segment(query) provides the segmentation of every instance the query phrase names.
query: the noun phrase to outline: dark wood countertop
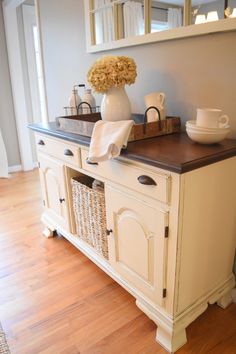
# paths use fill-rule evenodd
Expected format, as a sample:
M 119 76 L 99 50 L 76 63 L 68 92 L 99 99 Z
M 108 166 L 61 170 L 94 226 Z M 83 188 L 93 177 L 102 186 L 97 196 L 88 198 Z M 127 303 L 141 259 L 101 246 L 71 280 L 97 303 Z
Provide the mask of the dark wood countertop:
M 122 150 L 121 155 L 128 159 L 144 163 L 181 174 L 225 159 L 236 155 L 236 140 L 227 139 L 217 144 L 211 145 L 202 145 L 194 142 L 184 133 L 172 134 L 129 143 L 126 149 Z M 90 138 L 75 134 L 69 133 L 59 130 L 56 123 L 52 122 L 53 123 L 30 124 L 29 128 L 37 132 L 45 134 L 83 145 L 89 146 Z

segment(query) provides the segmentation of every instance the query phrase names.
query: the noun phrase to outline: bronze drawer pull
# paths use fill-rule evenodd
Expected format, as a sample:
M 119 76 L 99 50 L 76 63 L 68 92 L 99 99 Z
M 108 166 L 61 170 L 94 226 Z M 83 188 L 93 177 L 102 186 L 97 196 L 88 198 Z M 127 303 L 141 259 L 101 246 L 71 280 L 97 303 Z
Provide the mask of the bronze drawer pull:
M 87 157 L 86 159 L 86 163 L 92 165 L 98 165 L 98 163 L 96 162 L 91 162 Z
M 64 150 L 64 155 L 69 156 L 74 156 L 73 152 L 71 150 L 67 149 Z
M 113 231 L 112 229 L 108 230 L 107 228 L 106 233 L 108 237 Z
M 147 185 L 157 185 L 157 184 L 151 177 L 144 175 L 142 175 L 138 177 L 138 180 L 140 184 Z
M 60 203 L 61 203 L 65 202 L 65 198 L 59 198 Z
M 45 145 L 44 141 L 43 140 L 39 140 L 38 143 L 38 145 Z

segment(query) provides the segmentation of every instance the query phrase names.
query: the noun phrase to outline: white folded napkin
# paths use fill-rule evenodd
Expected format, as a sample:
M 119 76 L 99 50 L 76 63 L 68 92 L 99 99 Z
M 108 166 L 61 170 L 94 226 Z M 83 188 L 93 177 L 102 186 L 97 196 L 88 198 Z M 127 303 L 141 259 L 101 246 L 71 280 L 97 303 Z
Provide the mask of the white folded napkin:
M 96 122 L 92 134 L 89 152 L 88 159 L 91 162 L 98 162 L 103 161 L 119 156 L 121 151 L 122 147 L 126 147 L 131 129 L 135 121 L 131 120 L 115 121 L 116 122 L 106 121 L 101 120 Z

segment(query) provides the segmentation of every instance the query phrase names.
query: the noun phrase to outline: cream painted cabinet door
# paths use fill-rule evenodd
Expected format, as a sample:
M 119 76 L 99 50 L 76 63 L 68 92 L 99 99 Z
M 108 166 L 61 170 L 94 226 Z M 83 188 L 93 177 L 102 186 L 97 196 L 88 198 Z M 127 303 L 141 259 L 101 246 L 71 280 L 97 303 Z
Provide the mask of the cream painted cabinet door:
M 60 226 L 67 230 L 69 228 L 67 204 L 65 187 L 64 178 L 64 168 L 63 163 L 51 157 L 42 154 L 38 154 L 40 178 L 43 197 L 45 209 L 45 213 L 55 224 Z
M 167 256 L 167 251 L 168 241 L 166 232 L 168 224 L 168 213 L 160 209 L 152 200 L 149 205 L 140 198 L 139 195 L 130 195 L 106 185 L 106 208 L 108 232 L 109 261 L 114 269 L 135 288 L 139 290 L 149 298 L 159 305 L 163 305 L 163 300 L 168 292 L 165 288 L 166 278 Z

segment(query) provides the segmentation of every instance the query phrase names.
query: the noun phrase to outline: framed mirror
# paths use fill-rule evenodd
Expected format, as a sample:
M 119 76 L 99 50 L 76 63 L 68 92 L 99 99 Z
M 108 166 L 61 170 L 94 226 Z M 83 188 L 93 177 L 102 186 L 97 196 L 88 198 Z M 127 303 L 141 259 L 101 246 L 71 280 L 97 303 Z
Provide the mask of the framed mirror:
M 87 52 L 95 52 L 124 47 L 155 42 L 175 39 L 200 35 L 211 33 L 236 30 L 236 0 L 149 0 L 84 0 L 84 5 L 86 24 L 87 48 Z

